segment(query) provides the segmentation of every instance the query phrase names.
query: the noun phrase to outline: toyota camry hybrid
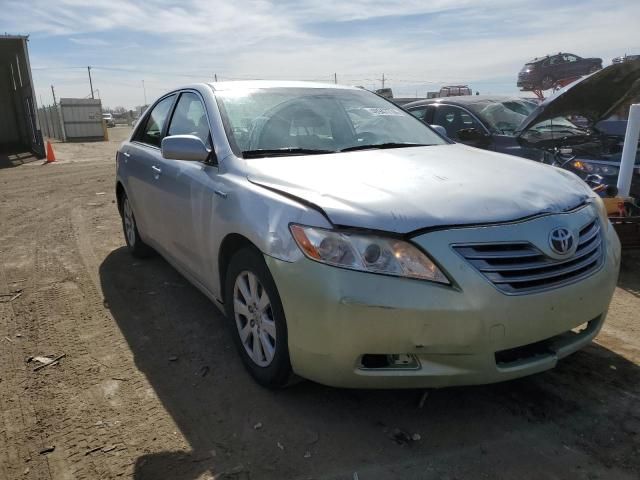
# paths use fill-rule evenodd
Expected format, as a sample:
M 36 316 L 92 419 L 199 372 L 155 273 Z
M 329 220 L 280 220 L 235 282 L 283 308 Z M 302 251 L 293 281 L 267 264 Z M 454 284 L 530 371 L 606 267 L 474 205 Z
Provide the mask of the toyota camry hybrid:
M 136 257 L 157 251 L 225 313 L 243 363 L 258 382 L 271 388 L 286 385 L 294 375 L 329 385 L 367 388 L 438 387 L 498 382 L 551 369 L 562 358 L 591 342 L 603 325 L 618 276 L 621 247 L 600 199 L 573 173 L 536 162 L 456 144 L 386 100 L 363 89 L 302 82 L 223 82 L 187 86 L 162 95 L 139 121 L 130 138 L 118 149 L 116 190 L 127 246 Z

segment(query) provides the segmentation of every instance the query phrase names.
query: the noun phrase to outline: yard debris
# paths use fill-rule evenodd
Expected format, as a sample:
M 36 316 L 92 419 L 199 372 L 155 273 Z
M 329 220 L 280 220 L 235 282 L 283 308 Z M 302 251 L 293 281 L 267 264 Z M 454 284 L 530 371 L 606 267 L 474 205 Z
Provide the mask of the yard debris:
M 429 395 L 429 391 L 427 390 L 425 391 L 424 391 L 419 401 L 418 408 L 421 409 L 422 409 L 425 403 L 425 402 Z
M 112 377 L 111 379 L 116 381 L 120 381 L 124 382 L 129 380 L 128 378 L 118 377 Z
M 178 360 L 178 356 L 172 355 L 173 356 L 169 356 L 168 359 L 170 362 L 174 362 Z
M 101 196 L 99 195 L 104 195 L 107 193 L 103 192 L 97 192 L 96 195 Z
M 357 472 L 354 472 L 353 475 L 353 480 L 359 480 L 359 477 Z
M 418 433 L 414 433 L 413 435 L 412 433 L 411 440 L 414 441 L 420 441 L 421 439 L 421 435 Z
M 104 453 L 107 453 L 112 451 L 116 449 L 117 447 L 117 445 L 115 444 L 108 447 L 106 447 L 102 449 L 103 454 Z
M 86 452 L 85 451 L 85 456 L 90 455 L 92 453 L 94 453 L 102 449 L 104 447 L 100 446 L 99 447 L 95 447 L 91 449 Z
M 210 367 L 208 366 L 202 366 L 200 370 L 200 374 L 203 378 L 204 377 L 210 372 Z
M 285 449 L 284 445 L 279 442 L 277 442 L 277 446 L 279 449 L 284 451 Z
M 56 364 L 63 358 L 66 357 L 66 354 L 62 354 L 57 357 L 53 359 L 49 359 L 48 357 L 36 357 L 33 359 L 40 362 L 44 364 L 35 367 L 33 371 L 35 372 L 40 370 L 48 366 Z M 41 359 L 48 359 L 44 361 L 50 360 L 48 363 L 43 363 Z
M 55 450 L 55 446 L 51 445 L 53 446 L 48 446 L 40 450 L 39 453 L 42 455 L 50 453 L 54 451 Z
M 23 293 L 23 292 L 22 288 L 13 292 L 6 294 L 0 294 L 0 297 L 9 297 L 11 298 L 7 299 L 0 300 L 0 303 L 6 303 L 11 302 L 15 300 L 20 297 Z
M 9 342 L 12 343 L 14 343 L 14 341 L 10 338 L 7 336 L 5 336 L 4 339 Z
M 256 423 L 253 427 L 255 430 L 259 430 L 260 429 L 264 426 L 263 425 L 261 422 Z
M 611 365 L 608 367 L 612 370 L 617 370 L 617 367 L 615 365 Z
M 312 455 L 310 451 L 305 451 L 304 455 L 302 456 L 305 458 L 311 458 Z

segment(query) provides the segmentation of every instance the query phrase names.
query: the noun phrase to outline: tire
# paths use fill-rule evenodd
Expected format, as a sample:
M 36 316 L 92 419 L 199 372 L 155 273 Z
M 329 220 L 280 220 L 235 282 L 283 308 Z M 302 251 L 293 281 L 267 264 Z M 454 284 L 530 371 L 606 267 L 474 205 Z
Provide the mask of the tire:
M 287 386 L 292 378 L 292 371 L 289 357 L 287 327 L 283 307 L 274 281 L 261 253 L 256 248 L 244 248 L 234 254 L 230 261 L 225 280 L 225 307 L 235 344 L 246 368 L 259 385 L 274 389 Z
M 542 78 L 541 82 L 541 86 L 542 90 L 547 90 L 552 88 L 554 84 L 554 78 L 549 75 L 547 75 Z
M 132 255 L 139 258 L 145 258 L 153 255 L 153 249 L 143 242 L 139 234 L 134 214 L 126 193 L 122 193 L 122 213 L 121 215 L 124 235 L 127 246 Z

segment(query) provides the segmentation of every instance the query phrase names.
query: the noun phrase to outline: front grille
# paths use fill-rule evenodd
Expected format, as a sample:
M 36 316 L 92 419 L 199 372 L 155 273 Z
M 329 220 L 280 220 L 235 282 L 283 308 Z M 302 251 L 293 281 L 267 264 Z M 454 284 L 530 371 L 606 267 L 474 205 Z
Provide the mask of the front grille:
M 528 242 L 453 245 L 453 248 L 500 290 L 508 294 L 526 294 L 562 286 L 586 277 L 598 269 L 602 260 L 602 241 L 599 222 L 596 218 L 580 230 L 577 249 L 572 256 L 559 260 L 549 257 Z

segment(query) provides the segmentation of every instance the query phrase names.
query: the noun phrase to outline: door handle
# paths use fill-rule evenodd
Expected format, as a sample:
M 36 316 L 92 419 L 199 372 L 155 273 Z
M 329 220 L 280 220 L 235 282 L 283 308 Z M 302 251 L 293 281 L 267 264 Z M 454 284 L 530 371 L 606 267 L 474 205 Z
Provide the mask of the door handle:
M 214 193 L 220 197 L 224 199 L 225 197 L 226 199 L 228 194 L 226 192 L 219 190 L 214 190 Z
M 154 172 L 156 175 L 160 175 L 162 172 L 161 168 L 158 167 L 154 165 L 154 166 L 151 167 Z
M 123 151 L 123 155 L 128 158 L 131 157 L 131 154 L 125 151 L 124 153 Z

